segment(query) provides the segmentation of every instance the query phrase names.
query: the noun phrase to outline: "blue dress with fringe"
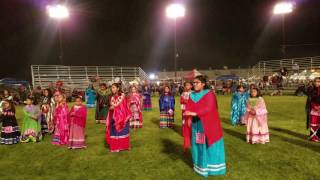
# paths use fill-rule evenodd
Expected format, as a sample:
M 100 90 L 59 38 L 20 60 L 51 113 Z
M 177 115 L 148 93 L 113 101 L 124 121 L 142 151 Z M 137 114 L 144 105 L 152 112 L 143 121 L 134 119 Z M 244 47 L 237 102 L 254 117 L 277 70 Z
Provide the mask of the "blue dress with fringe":
M 244 115 L 246 111 L 246 108 L 247 102 L 249 98 L 249 93 L 247 92 L 241 93 L 237 92 L 236 91 L 232 97 L 231 106 L 231 111 L 230 115 L 231 115 L 230 121 L 231 119 L 231 124 L 235 126 L 236 125 L 240 123 L 241 123 L 241 119 Z
M 86 99 L 86 103 L 88 108 L 92 108 L 95 107 L 96 95 L 96 94 L 95 90 L 91 88 L 87 88 L 85 93 Z

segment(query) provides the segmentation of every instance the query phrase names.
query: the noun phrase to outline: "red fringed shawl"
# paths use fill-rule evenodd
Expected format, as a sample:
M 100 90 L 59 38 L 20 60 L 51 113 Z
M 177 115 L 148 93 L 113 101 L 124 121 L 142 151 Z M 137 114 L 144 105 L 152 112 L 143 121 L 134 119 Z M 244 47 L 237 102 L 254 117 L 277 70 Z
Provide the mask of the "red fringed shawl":
M 202 97 L 198 102 L 195 102 L 190 98 L 186 106 L 186 111 L 195 112 L 199 118 L 203 126 L 208 145 L 208 147 L 210 146 L 222 138 L 223 135 L 221 123 L 218 111 L 216 97 L 214 93 L 210 91 Z
M 127 96 L 127 100 L 129 109 L 130 111 L 130 105 L 132 104 L 136 104 L 137 109 L 138 109 L 140 119 L 139 117 L 139 120 L 141 124 L 143 121 L 142 111 L 141 107 L 142 107 L 141 99 L 142 101 L 142 96 L 138 93 L 131 93 Z
M 107 130 L 108 132 L 108 126 L 110 122 L 111 118 L 114 119 L 115 123 L 115 127 L 118 132 L 122 131 L 125 126 L 127 122 L 130 118 L 131 117 L 131 113 L 128 107 L 127 99 L 126 99 L 124 94 L 113 96 L 111 97 L 110 104 L 112 106 L 114 106 L 114 110 L 110 109 L 107 118 L 107 124 L 106 122 Z

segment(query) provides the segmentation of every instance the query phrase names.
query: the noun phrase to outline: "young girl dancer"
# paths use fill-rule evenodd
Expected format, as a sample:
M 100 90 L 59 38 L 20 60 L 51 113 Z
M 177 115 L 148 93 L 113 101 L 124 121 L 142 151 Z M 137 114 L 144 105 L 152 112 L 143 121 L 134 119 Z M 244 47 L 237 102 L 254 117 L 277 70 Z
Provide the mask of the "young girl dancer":
M 237 87 L 237 91 L 233 94 L 232 98 L 231 107 L 231 124 L 235 126 L 239 124 L 244 124 L 243 117 L 246 111 L 246 107 L 249 96 L 249 92 L 246 92 L 244 86 L 240 85 Z
M 79 149 L 86 148 L 85 139 L 85 131 L 87 115 L 87 109 L 85 105 L 83 105 L 82 101 L 82 97 L 79 97 L 79 96 L 75 98 L 75 103 L 71 110 L 69 114 L 70 120 L 69 137 L 68 148 L 71 149 Z
M 174 126 L 174 117 L 175 103 L 175 99 L 173 95 L 171 94 L 169 86 L 165 86 L 164 88 L 164 92 L 160 97 L 159 101 L 160 115 L 160 128 L 168 128 L 166 127 L 173 128 Z
M 184 139 L 184 150 L 186 150 L 190 145 L 190 138 L 188 137 L 191 137 L 191 123 L 192 123 L 188 117 L 184 115 L 186 106 L 187 102 L 188 103 L 190 96 L 190 95 L 192 91 L 192 83 L 190 82 L 185 82 L 184 85 L 184 91 L 181 95 L 180 101 L 182 113 L 182 132 Z
M 2 124 L 0 140 L 0 144 L 10 145 L 15 144 L 17 144 L 20 140 L 20 129 L 17 122 L 15 115 L 15 108 L 12 101 L 8 100 L 4 100 L 3 102 L 2 100 L 2 110 L 0 113 L 0 121 Z
M 245 121 L 247 125 L 247 142 L 253 144 L 264 144 L 270 141 L 269 138 L 269 133 L 267 119 L 267 111 L 266 106 L 264 100 L 261 96 L 260 92 L 258 88 L 255 87 L 250 90 L 250 97 L 247 104 L 246 113 L 244 117 Z
M 110 99 L 110 107 L 106 123 L 106 141 L 108 144 L 111 152 L 117 152 L 130 149 L 130 145 L 129 122 L 131 115 L 125 95 L 121 90 L 120 88 L 120 84 L 116 83 L 115 82 L 112 86 L 112 95 Z
M 142 97 L 138 92 L 136 87 L 134 86 L 132 86 L 130 90 L 131 91 L 128 96 L 128 105 L 130 109 L 131 113 L 130 126 L 132 128 L 142 128 L 142 120 L 143 122 L 142 115 Z
M 145 111 L 151 111 L 152 109 L 151 93 L 152 93 L 151 89 L 146 85 L 145 85 L 142 92 L 143 96 L 143 106 Z
M 69 133 L 69 124 L 68 111 L 68 107 L 66 102 L 66 98 L 64 94 L 61 94 L 57 96 L 57 105 L 54 113 L 55 127 L 52 143 L 52 144 L 57 145 L 67 145 L 69 138 L 68 139 Z
M 37 142 L 41 141 L 42 137 L 40 119 L 41 121 L 41 113 L 39 107 L 33 104 L 34 102 L 33 97 L 27 97 L 26 101 L 26 105 L 23 110 L 24 114 L 24 116 L 22 128 L 22 133 L 21 142 L 27 143 L 28 142 Z

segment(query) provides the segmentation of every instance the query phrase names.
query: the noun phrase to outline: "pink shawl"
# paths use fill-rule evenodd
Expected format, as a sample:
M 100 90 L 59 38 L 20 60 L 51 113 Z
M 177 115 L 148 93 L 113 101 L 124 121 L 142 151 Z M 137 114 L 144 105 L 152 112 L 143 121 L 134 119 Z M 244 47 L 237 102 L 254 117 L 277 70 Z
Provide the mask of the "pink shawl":
M 83 106 L 78 107 L 78 108 L 74 106 L 72 108 L 70 112 L 70 118 L 71 122 L 69 123 L 73 123 L 83 128 L 85 128 L 86 124 L 87 115 L 87 111 L 86 107 L 82 105 Z M 74 115 L 71 115 L 71 113 L 74 113 Z
M 61 139 L 61 143 L 67 143 L 68 137 L 69 126 L 69 122 L 68 107 L 66 103 L 64 103 L 57 106 L 54 113 L 55 127 L 58 128 L 58 131 L 60 135 Z
M 130 107 L 131 104 L 135 104 L 136 105 L 139 112 L 139 117 L 140 117 L 139 119 L 142 124 L 142 122 L 143 120 L 141 106 L 142 108 L 142 102 L 141 104 L 142 96 L 138 93 L 133 93 L 129 94 L 127 99 L 128 101 L 128 106 Z
M 106 127 L 107 125 L 107 132 L 108 130 L 108 126 L 110 125 L 111 119 L 112 118 L 115 122 L 115 127 L 118 132 L 122 131 L 128 121 L 131 117 L 131 113 L 128 106 L 127 100 L 124 94 L 123 93 L 120 95 L 113 95 L 110 100 L 110 105 L 114 107 L 114 109 L 109 109 L 109 114 L 108 112 Z
M 249 118 L 249 117 L 253 117 L 253 116 L 257 119 L 259 123 L 261 123 L 265 121 L 267 121 L 267 111 L 265 103 L 263 98 L 261 97 L 259 97 L 256 103 L 256 105 L 252 107 L 249 102 L 250 100 L 248 102 L 245 115 L 244 114 L 244 119 L 246 123 Z M 256 115 L 251 115 L 250 112 L 251 109 L 254 109 L 256 113 Z

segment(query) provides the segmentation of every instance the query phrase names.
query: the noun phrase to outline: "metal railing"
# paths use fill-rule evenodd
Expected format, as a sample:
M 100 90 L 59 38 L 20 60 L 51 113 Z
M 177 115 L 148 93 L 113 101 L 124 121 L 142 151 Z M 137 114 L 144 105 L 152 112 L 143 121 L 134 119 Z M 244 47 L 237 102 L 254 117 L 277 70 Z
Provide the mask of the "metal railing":
M 125 67 L 103 66 L 72 66 L 50 65 L 31 65 L 32 84 L 34 88 L 39 86 L 43 88 L 48 86 L 50 83 L 54 83 L 57 81 L 62 81 L 69 86 L 75 87 L 81 89 L 85 89 L 90 82 L 90 78 L 98 76 L 101 82 L 106 82 L 114 80 L 114 78 L 119 78 L 123 81 L 129 82 L 134 80 L 138 78 L 142 81 L 147 80 L 147 74 L 139 67 Z
M 264 61 L 260 61 L 254 66 L 253 67 L 253 74 L 260 76 L 267 76 L 279 71 L 282 67 L 287 69 L 289 73 L 296 72 L 300 72 L 305 70 L 309 71 L 316 69 L 320 69 L 320 56 L 316 56 L 314 57 L 294 58 L 290 59 L 272 60 Z

